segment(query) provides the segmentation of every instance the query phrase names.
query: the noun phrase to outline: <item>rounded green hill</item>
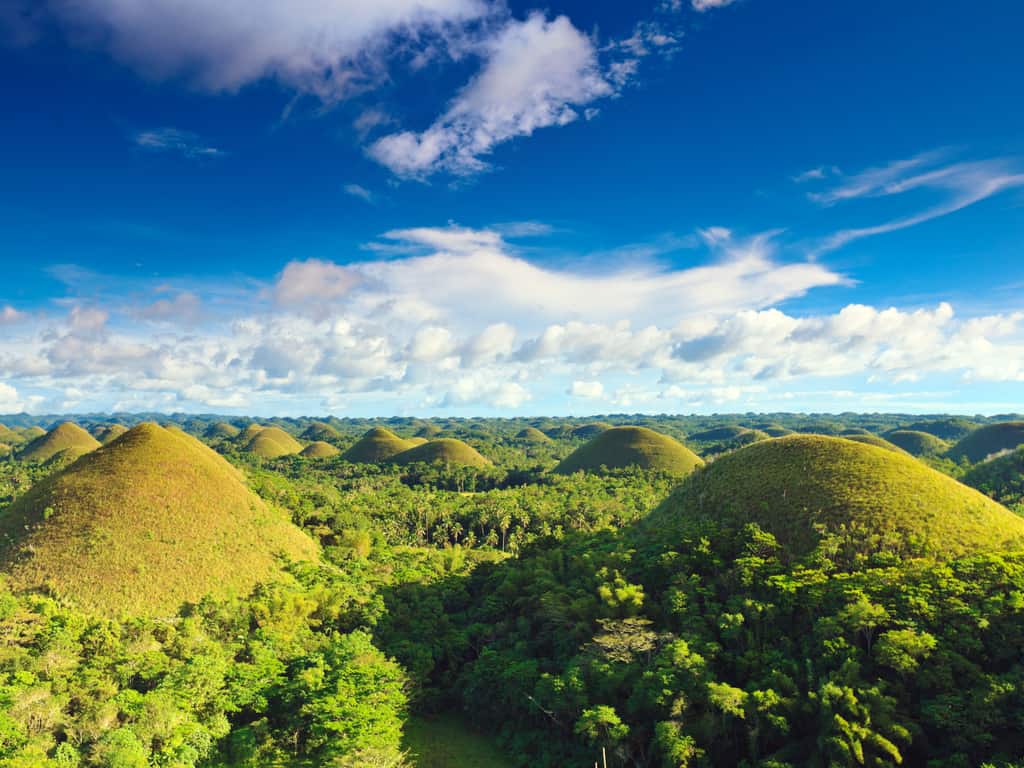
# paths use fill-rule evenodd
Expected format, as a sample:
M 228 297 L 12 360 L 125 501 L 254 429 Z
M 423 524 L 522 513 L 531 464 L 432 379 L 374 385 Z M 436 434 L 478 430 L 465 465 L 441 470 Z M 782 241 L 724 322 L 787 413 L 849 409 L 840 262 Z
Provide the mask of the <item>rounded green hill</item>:
M 308 445 L 302 450 L 300 455 L 307 458 L 329 458 L 340 454 L 340 450 L 329 443 L 321 441 L 314 441 Z
M 474 466 L 487 466 L 493 462 L 483 456 L 471 446 L 460 440 L 452 438 L 440 438 L 412 447 L 390 458 L 394 462 L 399 464 L 426 463 L 458 464 Z
M 535 427 L 526 427 L 518 432 L 516 435 L 517 440 L 528 443 L 543 444 L 552 442 L 551 438 Z
M 19 455 L 20 459 L 27 461 L 46 462 L 58 454 L 63 454 L 64 458 L 71 459 L 92 451 L 100 447 L 100 443 L 91 435 L 79 426 L 71 422 L 64 422 L 43 435 L 36 438 L 26 445 Z
M 1020 421 L 990 424 L 975 430 L 964 437 L 949 450 L 947 455 L 956 462 L 964 458 L 973 464 L 984 460 L 988 457 L 1006 450 L 1011 450 L 1024 443 L 1024 422 Z
M 204 436 L 209 439 L 231 439 L 237 437 L 240 433 L 238 427 L 226 422 L 216 422 L 208 427 L 204 432 Z
M 287 455 L 293 455 L 299 453 L 303 447 L 290 435 L 279 427 L 267 427 L 262 429 L 250 440 L 244 449 L 263 458 L 275 458 Z
M 251 442 L 260 432 L 267 428 L 263 425 L 253 423 L 248 425 L 237 434 L 235 439 L 236 439 L 238 443 L 244 446 Z
M 945 441 L 927 432 L 901 429 L 888 432 L 884 436 L 888 441 L 915 456 L 937 456 L 948 450 L 949 446 Z
M 798 435 L 758 443 L 729 454 L 690 476 L 648 519 L 647 525 L 671 535 L 681 535 L 694 523 L 708 523 L 734 529 L 753 522 L 776 537 L 785 552 L 799 558 L 814 549 L 824 532 L 845 536 L 842 545 L 861 555 L 882 551 L 949 559 L 976 551 L 993 550 L 1024 544 L 1024 520 L 981 494 L 909 456 L 841 438 Z
M 412 448 L 414 444 L 399 437 L 389 430 L 382 427 L 374 427 L 367 432 L 343 454 L 343 458 L 347 461 L 355 463 L 376 463 L 388 460 L 397 455 Z
M 45 589 L 88 610 L 106 614 L 166 614 L 205 595 L 245 594 L 256 582 L 281 575 L 278 554 L 293 559 L 317 559 L 317 546 L 278 511 L 271 509 L 244 484 L 241 474 L 218 454 L 194 438 L 146 422 L 38 484 L 0 515 L 3 569 L 16 589 Z
M 750 430 L 742 426 L 728 425 L 714 428 L 695 433 L 687 436 L 687 441 L 702 442 L 722 442 L 734 440 Z
M 46 434 L 46 430 L 38 426 L 32 426 L 21 429 L 21 434 L 25 440 L 33 440 Z
M 952 417 L 939 419 L 917 421 L 901 428 L 912 431 L 922 431 L 933 435 L 947 442 L 956 442 L 978 428 L 978 424 L 963 418 Z
M 566 457 L 553 471 L 559 474 L 569 474 L 579 471 L 598 471 L 603 467 L 610 469 L 638 466 L 647 469 L 659 470 L 685 476 L 704 463 L 699 457 L 679 442 L 668 436 L 644 427 L 625 426 L 608 429 Z
M 101 444 L 105 445 L 111 442 L 127 432 L 128 428 L 120 424 L 109 424 L 101 427 L 94 433 L 96 438 Z
M 309 425 L 299 436 L 303 439 L 313 441 L 324 441 L 337 439 L 341 436 L 337 429 L 326 423 L 317 421 Z
M 0 424 L 0 442 L 8 445 L 22 442 L 25 438 L 22 434 L 11 429 L 4 424 Z

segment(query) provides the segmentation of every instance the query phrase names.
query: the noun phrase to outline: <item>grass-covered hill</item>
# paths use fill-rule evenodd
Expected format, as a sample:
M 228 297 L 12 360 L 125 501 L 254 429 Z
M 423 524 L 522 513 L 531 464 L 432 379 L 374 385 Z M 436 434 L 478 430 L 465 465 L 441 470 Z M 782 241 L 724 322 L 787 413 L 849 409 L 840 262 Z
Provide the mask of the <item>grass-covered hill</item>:
M 322 441 L 314 441 L 308 445 L 302 450 L 300 455 L 307 458 L 329 458 L 340 454 L 340 450 L 332 444 Z
M 259 430 L 251 440 L 245 445 L 245 450 L 264 458 L 277 458 L 281 456 L 298 454 L 302 449 L 301 444 L 285 431 L 278 427 L 266 427 Z
M 86 431 L 73 422 L 64 422 L 51 430 L 28 443 L 19 454 L 19 458 L 24 461 L 45 462 L 60 454 L 69 459 L 85 454 L 100 447 L 100 443 Z
M 0 423 L 0 443 L 11 445 L 23 442 L 26 439 L 21 432 L 13 430 L 5 425 Z
M 668 436 L 644 427 L 624 426 L 606 430 L 573 452 L 554 468 L 554 473 L 569 474 L 579 471 L 599 471 L 603 466 L 610 469 L 636 466 L 646 469 L 658 470 L 680 475 L 686 475 L 703 464 L 702 460 L 685 446 Z
M 918 430 L 896 430 L 885 433 L 885 437 L 888 441 L 915 456 L 939 456 L 949 449 L 949 444 L 940 438 L 930 433 Z
M 870 433 L 864 434 L 854 433 L 856 434 L 844 435 L 842 439 L 852 440 L 852 441 L 885 449 L 901 453 L 907 453 L 904 449 L 881 437 Z
M 991 424 L 978 428 L 961 439 L 948 451 L 947 456 L 955 461 L 959 461 L 966 458 L 969 462 L 974 463 L 980 462 L 993 455 L 1008 450 L 1012 450 L 1024 443 L 1024 421 L 1009 421 L 1000 423 Z
M 209 439 L 231 439 L 237 437 L 240 433 L 239 428 L 229 423 L 221 421 L 209 425 L 204 431 L 204 436 Z
M 690 476 L 646 522 L 646 527 L 679 533 L 702 521 L 727 528 L 738 528 L 753 522 L 774 535 L 790 557 L 806 555 L 818 544 L 825 532 L 841 537 L 838 546 L 854 555 L 883 551 L 948 559 L 969 553 L 1024 545 L 1024 520 L 976 491 L 906 455 L 840 438 L 798 435 L 757 443 L 725 456 Z
M 93 433 L 96 438 L 101 444 L 105 445 L 111 442 L 127 432 L 128 428 L 120 424 L 104 425 L 96 429 Z
M 544 444 L 553 442 L 550 437 L 540 430 L 534 427 L 526 427 L 516 434 L 516 439 L 525 443 Z
M 1013 509 L 1020 514 L 1024 514 L 1024 445 L 1015 450 L 978 464 L 964 475 L 962 482 L 976 489 L 1004 505 Z
M 735 425 L 727 425 L 701 431 L 687 436 L 687 439 L 696 442 L 721 442 L 733 440 L 748 432 L 748 428 Z
M 323 422 L 317 421 L 312 423 L 304 430 L 300 436 L 302 439 L 312 441 L 324 441 L 335 440 L 341 437 L 341 433 L 333 426 Z
M 607 430 L 612 428 L 612 425 L 606 422 L 600 421 L 581 425 L 571 429 L 569 433 L 572 438 L 579 439 L 589 440 Z
M 262 431 L 268 427 L 257 423 L 253 423 L 248 425 L 243 429 L 237 433 L 235 438 L 238 443 L 243 446 L 248 444 L 250 442 Z
M 940 418 L 914 421 L 901 427 L 902 429 L 925 432 L 933 435 L 944 441 L 952 443 L 960 440 L 978 427 L 978 423 L 959 417 Z
M 25 440 L 32 440 L 45 435 L 47 431 L 41 427 L 37 426 L 31 426 L 23 429 L 22 431 L 22 435 Z
M 161 614 L 173 612 L 182 603 L 210 595 L 244 594 L 257 582 L 280 574 L 278 554 L 293 559 L 317 559 L 317 546 L 278 511 L 267 507 L 245 484 L 240 473 L 216 453 L 195 439 L 146 422 L 38 484 L 0 515 L 0 532 L 4 541 L 0 563 L 16 589 L 44 589 L 87 610 L 109 615 L 125 613 Z
M 347 461 L 355 463 L 376 463 L 388 460 L 397 455 L 414 447 L 414 443 L 403 439 L 384 427 L 375 427 L 367 432 L 343 454 L 343 458 Z
M 439 438 L 412 447 L 391 457 L 389 460 L 399 464 L 426 463 L 441 463 L 449 465 L 487 466 L 493 463 L 471 446 L 460 440 L 452 438 Z

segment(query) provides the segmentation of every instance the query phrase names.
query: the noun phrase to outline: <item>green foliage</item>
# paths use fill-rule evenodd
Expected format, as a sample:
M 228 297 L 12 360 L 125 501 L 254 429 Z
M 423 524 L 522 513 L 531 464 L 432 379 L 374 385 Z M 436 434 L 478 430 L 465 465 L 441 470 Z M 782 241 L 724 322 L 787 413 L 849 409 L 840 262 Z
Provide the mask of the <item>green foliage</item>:
M 988 425 L 978 428 L 961 439 L 946 454 L 954 461 L 965 460 L 973 464 L 980 462 L 1003 451 L 1012 450 L 1024 443 L 1024 421 L 1007 421 Z
M 344 453 L 343 457 L 346 461 L 356 463 L 375 463 L 387 460 L 413 447 L 414 444 L 399 437 L 389 430 L 381 427 L 375 427 L 369 431 Z
M 941 455 L 948 450 L 949 444 L 943 440 L 927 432 L 912 430 L 896 430 L 885 433 L 885 438 L 891 443 L 915 456 L 927 456 L 932 457 Z
M 961 481 L 1019 513 L 1024 515 L 1024 446 L 1013 451 L 997 456 L 974 467 L 963 476 Z
M 414 446 L 392 456 L 388 459 L 399 464 L 409 464 L 420 463 L 431 464 L 438 463 L 447 465 L 486 466 L 493 463 L 469 445 L 460 440 L 452 438 L 439 438 Z

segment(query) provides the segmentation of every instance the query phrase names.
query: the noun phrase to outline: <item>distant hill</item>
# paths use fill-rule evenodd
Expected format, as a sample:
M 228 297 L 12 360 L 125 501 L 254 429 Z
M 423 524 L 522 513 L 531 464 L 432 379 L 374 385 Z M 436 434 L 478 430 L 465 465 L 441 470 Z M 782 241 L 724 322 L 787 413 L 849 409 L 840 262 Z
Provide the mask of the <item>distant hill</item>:
M 386 428 L 380 427 L 374 427 L 367 432 L 343 454 L 343 458 L 347 461 L 355 463 L 376 463 L 387 460 L 415 446 L 412 442 L 402 439 Z
M 300 436 L 302 439 L 312 441 L 324 441 L 338 439 L 342 435 L 332 426 L 323 422 L 314 422 L 305 429 Z
M 410 448 L 391 457 L 391 461 L 401 464 L 408 464 L 421 462 L 432 463 L 458 464 L 476 466 L 489 466 L 492 462 L 466 443 L 460 440 L 449 438 L 440 438 Z
M 254 423 L 248 425 L 237 434 L 235 439 L 240 444 L 244 446 L 251 442 L 260 432 L 267 428 L 266 426 Z
M 729 425 L 701 431 L 687 436 L 687 441 L 702 442 L 722 442 L 735 439 L 740 436 L 749 431 L 747 428 L 735 425 Z
M 931 434 L 947 442 L 955 442 L 961 439 L 979 427 L 977 423 L 958 417 L 917 421 L 900 428 L 911 431 L 919 431 Z
M 217 422 L 208 426 L 204 432 L 204 436 L 209 439 L 231 439 L 237 437 L 240 433 L 239 428 L 227 422 Z
M 245 447 L 245 450 L 253 453 L 263 458 L 277 458 L 281 456 L 297 454 L 302 450 L 302 445 L 290 435 L 279 427 L 266 427 L 257 432 Z
M 930 433 L 916 430 L 903 429 L 886 432 L 884 436 L 888 441 L 915 456 L 938 456 L 948 450 L 949 445 L 943 440 Z
M 824 531 L 846 535 L 840 546 L 864 555 L 880 550 L 950 559 L 972 552 L 1024 545 L 1024 520 L 981 494 L 909 456 L 841 438 L 796 435 L 757 443 L 725 456 L 690 476 L 659 509 L 652 513 L 644 525 L 677 536 L 694 522 L 735 528 L 752 521 L 775 536 L 789 556 L 804 556 L 815 547 Z
M 1014 449 L 1024 443 L 1024 422 L 1016 421 L 991 424 L 974 430 L 959 441 L 948 451 L 947 456 L 955 461 L 965 458 L 972 463 L 976 463 L 1002 451 Z
M 607 430 L 612 428 L 612 425 L 605 422 L 594 422 L 571 428 L 570 435 L 572 438 L 589 440 Z
M 184 601 L 194 601 L 206 594 L 246 593 L 258 581 L 279 576 L 278 553 L 294 559 L 317 559 L 317 546 L 279 512 L 269 508 L 245 486 L 241 474 L 219 455 L 195 439 L 146 422 L 35 486 L 0 516 L 0 533 L 4 542 L 0 563 L 16 589 L 45 589 L 86 609 L 114 616 L 125 613 L 172 613 Z
M 301 452 L 302 456 L 308 458 L 327 458 L 339 455 L 341 451 L 336 447 L 328 443 L 321 441 L 315 441 L 306 446 Z
M 5 425 L 0 424 L 0 442 L 9 445 L 23 442 L 26 438 L 22 433 L 11 429 Z
M 841 436 L 845 439 L 901 453 L 908 453 L 904 449 L 885 439 L 871 433 L 865 434 L 853 434 Z
M 1024 514 L 1024 445 L 1013 451 L 978 464 L 964 475 L 963 482 L 1008 507 L 1012 508 L 1020 514 Z
M 58 454 L 63 454 L 64 458 L 74 458 L 99 448 L 100 444 L 94 437 L 76 424 L 69 422 L 64 422 L 43 435 L 36 438 L 27 444 L 18 455 L 21 460 L 37 462 L 46 462 Z
M 99 442 L 104 445 L 116 439 L 127 432 L 128 428 L 120 424 L 105 425 L 96 430 L 94 435 Z
M 527 427 L 516 433 L 516 439 L 526 443 L 545 444 L 552 442 L 551 438 L 535 427 Z
M 668 436 L 644 427 L 624 426 L 608 429 L 577 449 L 555 467 L 554 472 L 560 474 L 570 474 L 577 471 L 598 471 L 602 466 L 610 469 L 634 466 L 685 475 L 704 463 L 699 457 L 679 442 Z

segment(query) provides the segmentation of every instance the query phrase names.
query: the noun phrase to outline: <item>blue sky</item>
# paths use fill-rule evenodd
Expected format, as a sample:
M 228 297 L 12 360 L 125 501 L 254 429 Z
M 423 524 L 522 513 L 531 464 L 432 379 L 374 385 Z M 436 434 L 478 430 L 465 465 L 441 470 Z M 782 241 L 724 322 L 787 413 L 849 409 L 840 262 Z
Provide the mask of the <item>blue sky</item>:
M 0 411 L 168 410 L 280 414 L 501 414 L 814 410 L 1002 412 L 1021 409 L 1024 365 L 1024 55 L 1019 44 L 1024 8 L 1014 2 L 770 2 L 766 0 L 656 0 L 646 3 L 563 2 L 544 5 L 468 0 L 321 1 L 16 0 L 0 9 L 0 62 L 7 108 L 0 124 Z

